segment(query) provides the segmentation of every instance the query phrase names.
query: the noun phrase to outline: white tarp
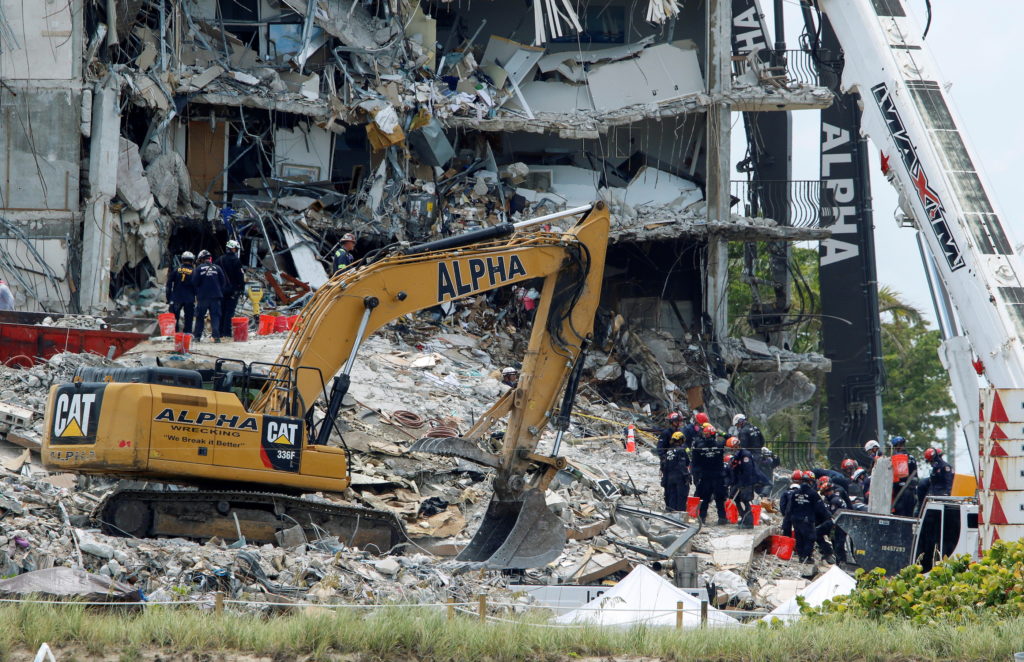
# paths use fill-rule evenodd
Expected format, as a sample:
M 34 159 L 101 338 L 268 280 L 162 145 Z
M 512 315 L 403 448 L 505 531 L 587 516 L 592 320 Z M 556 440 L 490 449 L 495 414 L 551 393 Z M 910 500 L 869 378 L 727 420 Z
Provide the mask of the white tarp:
M 856 580 L 837 566 L 833 566 L 824 574 L 798 593 L 810 607 L 818 607 L 826 600 L 831 599 L 837 596 L 849 594 L 854 588 L 856 584 Z M 800 608 L 797 602 L 797 598 L 793 597 L 776 608 L 761 619 L 769 622 L 773 619 L 777 618 L 783 621 L 790 621 L 800 618 Z
M 627 577 L 603 594 L 579 608 L 557 617 L 555 621 L 561 623 L 590 623 L 605 626 L 623 626 L 642 625 L 675 627 L 677 602 L 682 602 L 684 610 L 683 626 L 689 628 L 700 627 L 700 601 L 672 584 L 645 566 L 637 566 Z M 725 613 L 709 606 L 708 611 L 708 626 L 739 626 L 740 622 Z

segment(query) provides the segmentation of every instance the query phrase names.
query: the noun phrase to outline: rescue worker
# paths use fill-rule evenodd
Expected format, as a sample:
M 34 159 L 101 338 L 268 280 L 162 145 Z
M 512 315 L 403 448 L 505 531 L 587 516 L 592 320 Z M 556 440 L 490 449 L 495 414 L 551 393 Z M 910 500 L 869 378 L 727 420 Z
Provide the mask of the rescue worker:
M 701 500 L 699 515 L 702 524 L 706 522 L 707 513 L 711 499 L 714 499 L 718 517 L 718 524 L 723 525 L 727 523 L 725 508 L 726 493 L 723 458 L 724 454 L 724 447 L 717 437 L 717 430 L 706 422 L 701 428 L 701 433 L 694 443 L 692 451 L 692 472 L 696 487 L 696 494 Z
M 787 514 L 791 523 L 796 541 L 796 552 L 800 563 L 811 563 L 814 547 L 817 537 L 817 526 L 826 519 L 830 517 L 827 509 L 816 489 L 814 474 L 809 471 L 803 471 L 799 487 L 787 503 L 788 509 Z
M 781 525 L 782 535 L 788 537 L 792 537 L 792 523 L 789 511 L 789 505 L 795 493 L 800 488 L 800 484 L 803 478 L 803 472 L 800 470 L 795 470 L 791 476 L 791 485 L 779 496 L 779 512 L 783 514 L 783 519 Z
M 677 431 L 671 434 L 670 446 L 666 449 L 662 466 L 662 484 L 665 490 L 665 502 L 667 511 L 685 511 L 690 488 L 690 460 L 684 446 L 685 438 L 681 431 Z
M 769 481 L 762 473 L 758 467 L 753 454 L 748 448 L 740 448 L 740 439 L 736 437 L 729 437 L 726 442 L 726 447 L 735 452 L 731 462 L 732 472 L 732 483 L 731 488 L 732 498 L 737 507 L 739 528 L 753 528 L 753 516 L 751 510 L 751 504 L 757 487 Z
M 233 239 L 226 242 L 225 246 L 226 252 L 217 260 L 217 264 L 221 269 L 226 279 L 227 287 L 221 300 L 219 337 L 232 337 L 232 320 L 234 316 L 238 301 L 244 290 L 245 280 L 239 255 L 240 244 Z
M 514 389 L 518 386 L 519 371 L 514 367 L 509 366 L 502 369 L 501 374 L 501 382 L 506 385 Z
M 184 251 L 180 257 L 180 263 L 177 268 L 171 267 L 168 271 L 165 293 L 169 306 L 169 311 L 175 315 L 177 329 L 180 322 L 183 333 L 191 333 L 193 326 L 193 320 L 195 309 L 196 292 L 191 278 L 195 267 L 194 263 L 195 257 L 191 251 Z
M 659 463 L 663 466 L 668 449 L 672 446 L 673 437 L 677 431 L 681 433 L 681 429 L 684 419 L 681 413 L 674 411 L 668 414 L 667 419 L 668 426 L 660 430 L 656 450 L 656 454 L 659 458 Z
M 833 493 L 843 500 L 845 508 L 853 508 L 853 502 L 847 490 L 840 485 L 832 481 L 829 476 L 825 475 L 817 477 L 819 493 L 826 483 L 830 485 Z
M 690 422 L 683 426 L 682 430 L 686 438 L 688 447 L 692 448 L 694 444 L 701 435 L 700 431 L 704 425 L 710 425 L 709 418 L 707 414 L 703 412 L 696 412 L 692 417 Z
M 346 268 L 356 260 L 352 252 L 355 246 L 356 240 L 355 236 L 351 233 L 347 233 L 341 237 L 340 247 L 334 251 L 332 262 L 332 273 L 336 274 Z
M 831 538 L 831 545 L 827 548 L 829 553 L 824 556 L 833 556 L 832 563 L 846 563 L 846 546 L 847 536 L 845 531 L 834 523 L 834 516 L 839 510 L 852 507 L 838 493 L 839 488 L 826 478 L 819 483 L 819 490 L 831 515 L 828 521 L 822 523 L 819 527 L 822 534 L 827 533 Z
M 851 489 L 855 488 L 859 488 L 864 504 L 868 503 L 871 477 L 864 468 L 858 468 L 853 474 L 851 478 Z
M 221 301 L 228 286 L 223 272 L 218 265 L 213 263 L 211 254 L 206 250 L 202 250 L 197 257 L 197 264 L 191 276 L 191 280 L 196 293 L 196 316 L 193 333 L 195 342 L 199 342 L 202 336 L 207 312 L 211 320 L 211 334 L 215 342 L 220 343 L 220 321 Z
M 901 516 L 912 517 L 916 509 L 917 501 L 916 491 L 918 482 L 916 459 L 906 451 L 906 439 L 900 435 L 891 439 L 893 462 L 893 514 Z M 906 474 L 899 472 L 897 466 L 900 462 L 902 456 L 906 456 Z
M 943 450 L 935 448 L 927 448 L 924 453 L 924 458 L 931 466 L 930 475 L 921 482 L 918 489 L 919 498 L 922 503 L 925 496 L 950 496 L 953 485 L 954 473 L 951 466 L 943 459 Z
M 855 460 L 848 458 L 843 460 L 840 466 L 840 471 L 848 480 L 849 485 L 846 489 L 851 499 L 855 497 L 864 497 L 859 484 L 851 479 L 855 471 L 860 468 L 859 463 Z
M 848 478 L 841 473 L 834 470 L 823 468 L 815 468 L 811 470 L 814 474 L 817 481 L 824 477 L 828 477 L 832 483 L 841 487 L 846 491 L 848 491 L 850 486 L 850 482 Z
M 877 440 L 870 440 L 865 443 L 864 450 L 865 454 L 867 454 L 869 458 L 869 463 L 867 469 L 870 471 L 874 466 L 874 464 L 878 457 L 882 456 L 880 445 Z
M 762 448 L 765 444 L 763 435 L 759 428 L 749 423 L 745 415 L 741 413 L 735 415 L 733 419 L 733 428 L 730 429 L 730 433 L 734 436 L 738 437 L 743 448 L 753 450 Z

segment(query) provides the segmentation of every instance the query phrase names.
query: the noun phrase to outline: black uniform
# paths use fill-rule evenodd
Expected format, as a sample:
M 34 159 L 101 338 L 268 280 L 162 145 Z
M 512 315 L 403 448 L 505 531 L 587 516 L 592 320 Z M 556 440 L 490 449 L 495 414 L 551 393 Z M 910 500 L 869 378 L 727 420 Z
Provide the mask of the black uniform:
M 767 478 L 760 472 L 752 452 L 746 448 L 742 448 L 735 453 L 732 462 L 732 497 L 737 507 L 740 526 L 749 527 L 753 525 L 751 510 L 750 506 L 754 496 L 755 487 L 768 482 Z
M 178 268 L 169 268 L 166 286 L 166 295 L 170 310 L 176 317 L 176 327 L 179 322 L 183 332 L 188 333 L 192 332 L 196 294 L 191 278 L 194 268 L 194 261 L 186 260 Z
M 922 481 L 922 486 L 926 487 L 925 494 L 932 496 L 949 496 L 952 490 L 954 475 L 952 468 L 946 461 L 940 457 L 931 463 L 931 472 L 929 477 Z
M 674 446 L 666 450 L 662 467 L 665 495 L 666 511 L 685 511 L 690 488 L 690 461 L 686 451 L 682 446 Z
M 742 448 L 756 450 L 761 449 L 764 445 L 764 438 L 759 428 L 747 422 L 742 427 L 738 427 L 736 436 L 739 438 Z
M 197 303 L 195 324 L 193 334 L 197 342 L 201 339 L 205 323 L 205 315 L 209 312 L 211 320 L 211 335 L 218 340 L 220 336 L 220 319 L 221 301 L 227 285 L 223 272 L 218 265 L 208 261 L 200 264 L 195 268 L 191 278 L 196 291 Z
M 230 250 L 216 261 L 224 273 L 227 283 L 227 288 L 221 300 L 220 319 L 220 336 L 232 336 L 231 326 L 238 300 L 243 292 L 245 280 L 239 256 L 235 251 Z
M 679 428 L 669 426 L 660 432 L 655 453 L 659 459 L 659 464 L 663 467 L 667 451 L 672 446 L 672 436 L 675 432 L 680 431 Z
M 716 437 L 708 438 L 702 436 L 694 442 L 692 453 L 692 463 L 693 475 L 696 486 L 696 494 L 701 500 L 699 516 L 703 522 L 705 520 L 711 499 L 715 500 L 719 523 L 725 524 L 727 520 L 725 510 L 726 488 L 724 480 L 724 445 Z
M 834 524 L 831 518 L 819 525 L 820 536 L 828 532 L 831 536 L 832 542 L 831 548 L 822 547 L 822 553 L 827 556 L 830 552 L 834 554 L 837 562 L 846 563 L 846 544 L 847 536 L 845 531 Z M 832 515 L 842 509 L 851 507 L 835 489 L 831 494 L 824 497 L 825 504 Z
M 794 495 L 799 489 L 799 485 L 794 483 L 781 494 L 779 498 L 779 511 L 783 514 L 783 518 L 781 526 L 782 534 L 787 537 L 792 537 L 792 522 L 790 514 L 789 505 Z
M 819 524 L 830 518 L 829 512 L 817 491 L 810 484 L 802 483 L 788 502 L 788 516 L 793 528 L 796 540 L 796 551 L 801 562 L 805 562 L 811 558 L 816 538 L 818 537 L 816 529 Z
M 913 517 L 916 508 L 917 495 L 916 491 L 918 479 L 917 474 L 917 463 L 915 457 L 907 453 L 908 463 L 908 475 L 893 483 L 893 514 L 901 516 Z

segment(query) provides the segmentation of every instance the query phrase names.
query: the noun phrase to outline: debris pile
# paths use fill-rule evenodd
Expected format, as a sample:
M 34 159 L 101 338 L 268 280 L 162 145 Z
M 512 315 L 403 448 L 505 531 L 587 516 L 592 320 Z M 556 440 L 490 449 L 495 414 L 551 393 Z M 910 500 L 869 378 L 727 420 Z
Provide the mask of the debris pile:
M 220 590 L 239 600 L 379 603 L 390 601 L 433 603 L 503 590 L 510 601 L 516 588 L 501 573 L 479 574 L 451 558 L 478 528 L 491 495 L 488 469 L 458 459 L 409 452 L 410 443 L 433 430 L 464 431 L 507 387 L 500 382 L 501 356 L 510 356 L 523 340 L 520 333 L 495 333 L 495 327 L 512 323 L 488 306 L 480 305 L 489 315 L 456 313 L 454 325 L 438 327 L 429 315 L 394 323 L 366 341 L 352 375 L 352 387 L 344 402 L 336 444 L 345 444 L 352 452 L 352 487 L 343 494 L 321 494 L 308 497 L 395 512 L 405 523 L 409 541 L 393 554 L 378 557 L 326 535 L 311 540 L 299 529 L 283 532 L 279 546 L 247 544 L 236 538 L 200 542 L 181 539 L 136 540 L 102 535 L 91 518 L 105 495 L 119 485 L 112 479 L 47 473 L 27 448 L 37 447 L 47 386 L 70 379 L 78 367 L 90 365 L 154 365 L 203 368 L 212 358 L 170 354 L 165 341 L 145 342 L 114 363 L 91 355 L 62 354 L 30 370 L 0 369 L 0 401 L 24 404 L 26 422 L 11 427 L 7 440 L 21 440 L 18 449 L 0 442 L 4 470 L 0 482 L 0 574 L 7 576 L 55 567 L 80 567 L 143 591 L 150 600 L 210 601 L 210 592 Z M 754 551 L 775 522 L 767 511 L 753 533 L 716 525 L 699 530 L 684 513 L 664 513 L 658 458 L 650 451 L 654 421 L 644 409 L 599 395 L 614 381 L 597 377 L 603 367 L 622 364 L 646 390 L 655 376 L 669 383 L 660 368 L 656 376 L 645 373 L 628 336 L 622 325 L 607 343 L 608 352 L 591 371 L 592 385 L 578 397 L 572 428 L 561 449 L 570 463 L 554 480 L 546 502 L 568 527 L 570 539 L 561 557 L 545 568 L 527 571 L 514 580 L 530 584 L 596 584 L 618 580 L 638 566 L 671 569 L 673 557 L 684 552 L 696 555 L 705 583 L 718 587 L 716 606 L 776 607 L 802 585 L 801 568 Z M 216 349 L 224 357 L 269 361 L 278 353 L 283 337 L 275 334 L 250 343 L 226 343 Z M 622 429 L 630 422 L 640 427 L 640 453 L 625 452 Z M 550 452 L 552 434 L 543 436 L 538 452 Z

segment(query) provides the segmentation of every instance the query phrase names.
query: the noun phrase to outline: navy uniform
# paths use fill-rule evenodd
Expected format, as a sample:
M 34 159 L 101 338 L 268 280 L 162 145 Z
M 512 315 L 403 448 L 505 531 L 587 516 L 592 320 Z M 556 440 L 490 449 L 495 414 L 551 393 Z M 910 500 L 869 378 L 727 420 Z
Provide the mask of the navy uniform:
M 817 525 L 827 519 L 831 518 L 827 508 L 819 495 L 812 485 L 805 481 L 797 489 L 788 503 L 788 516 L 792 525 L 796 542 L 796 551 L 801 563 L 805 563 L 811 560 L 817 535 Z
M 208 252 L 205 261 L 201 252 L 200 260 L 191 277 L 196 293 L 197 300 L 195 324 L 193 334 L 196 341 L 201 339 L 205 323 L 206 314 L 209 313 L 211 320 L 211 334 L 218 343 L 220 339 L 220 320 L 221 302 L 228 285 L 222 269 L 210 260 Z
M 832 543 L 831 547 L 825 547 L 819 542 L 823 555 L 827 556 L 831 553 L 835 555 L 835 560 L 840 563 L 846 563 L 846 544 L 847 536 L 845 531 L 834 524 L 831 518 L 819 526 L 820 535 L 827 533 L 831 534 Z M 833 517 L 840 509 L 851 508 L 839 493 L 838 489 L 834 485 L 832 490 L 827 492 L 823 495 L 825 504 Z

